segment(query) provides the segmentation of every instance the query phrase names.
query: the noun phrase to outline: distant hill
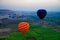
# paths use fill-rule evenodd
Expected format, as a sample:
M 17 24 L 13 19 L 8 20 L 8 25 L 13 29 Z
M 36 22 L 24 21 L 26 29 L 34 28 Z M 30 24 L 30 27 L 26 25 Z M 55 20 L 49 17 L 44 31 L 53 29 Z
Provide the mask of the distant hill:
M 6 9 L 0 9 L 0 19 L 5 19 L 10 18 L 8 17 L 13 15 L 13 14 L 17 13 L 15 11 Z M 12 15 L 11 15 L 11 14 L 12 14 Z
M 0 9 L 0 15 L 3 15 L 15 13 L 14 11 L 6 9 Z

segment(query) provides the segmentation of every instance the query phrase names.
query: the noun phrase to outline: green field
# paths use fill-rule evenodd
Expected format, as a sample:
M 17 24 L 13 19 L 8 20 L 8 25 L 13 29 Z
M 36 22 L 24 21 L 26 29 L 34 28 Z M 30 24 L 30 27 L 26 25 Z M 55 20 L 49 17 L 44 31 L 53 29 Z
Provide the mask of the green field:
M 28 36 L 29 37 L 33 37 L 37 40 L 60 40 L 60 32 L 58 32 L 49 27 L 45 26 L 42 26 L 36 25 L 34 26 L 30 26 L 30 28 L 26 34 L 24 35 L 20 32 L 14 32 L 7 36 L 6 36 L 5 40 L 26 40 Z

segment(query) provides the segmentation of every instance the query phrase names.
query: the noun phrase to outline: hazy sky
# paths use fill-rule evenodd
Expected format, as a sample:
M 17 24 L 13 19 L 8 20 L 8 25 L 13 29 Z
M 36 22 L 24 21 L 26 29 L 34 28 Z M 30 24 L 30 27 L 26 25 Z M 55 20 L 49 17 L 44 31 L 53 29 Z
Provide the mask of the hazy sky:
M 0 9 L 6 9 L 19 10 L 31 10 L 32 12 L 32 10 L 45 9 L 49 11 L 60 11 L 60 0 L 0 0 Z

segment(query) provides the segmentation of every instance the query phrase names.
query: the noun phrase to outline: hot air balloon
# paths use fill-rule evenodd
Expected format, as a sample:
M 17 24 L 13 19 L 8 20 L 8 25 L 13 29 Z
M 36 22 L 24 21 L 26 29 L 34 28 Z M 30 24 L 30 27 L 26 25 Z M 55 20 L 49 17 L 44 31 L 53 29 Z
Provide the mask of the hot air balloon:
M 40 9 L 37 11 L 37 15 L 40 19 L 44 19 L 45 15 L 46 17 L 47 11 L 44 9 Z
M 28 31 L 30 26 L 29 23 L 25 22 L 22 22 L 18 24 L 18 27 L 19 31 L 23 32 L 21 33 L 24 34 Z

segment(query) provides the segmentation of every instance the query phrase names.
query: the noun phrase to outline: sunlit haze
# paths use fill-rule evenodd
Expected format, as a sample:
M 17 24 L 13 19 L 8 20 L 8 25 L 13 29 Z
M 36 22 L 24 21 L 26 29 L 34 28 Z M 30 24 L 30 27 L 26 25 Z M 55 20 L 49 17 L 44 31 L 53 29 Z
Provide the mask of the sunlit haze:
M 33 11 L 40 9 L 45 9 L 49 11 L 60 11 L 60 0 L 0 0 L 0 9 L 6 9 L 19 10 L 26 10 L 24 11 L 28 10 L 32 11 L 35 10 Z

